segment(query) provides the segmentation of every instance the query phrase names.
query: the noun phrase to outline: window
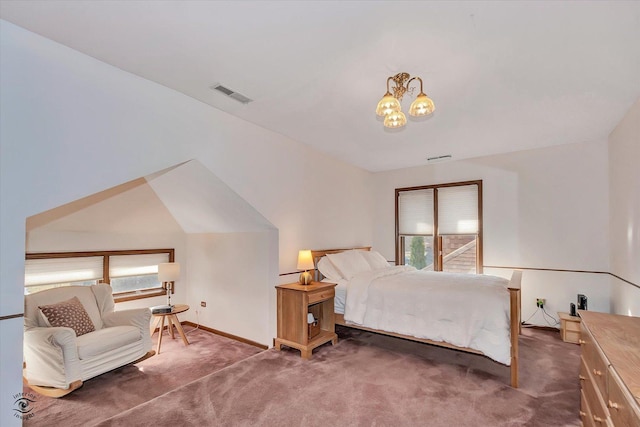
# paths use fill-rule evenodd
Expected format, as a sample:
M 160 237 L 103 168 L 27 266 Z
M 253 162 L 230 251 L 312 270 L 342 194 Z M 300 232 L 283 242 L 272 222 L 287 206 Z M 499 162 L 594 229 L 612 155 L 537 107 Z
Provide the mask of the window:
M 157 264 L 174 261 L 174 249 L 152 249 L 151 250 L 105 251 L 53 253 L 34 253 L 26 255 L 25 268 L 25 294 L 33 293 L 50 288 L 73 285 L 91 285 L 102 282 L 112 286 L 116 302 L 161 295 L 165 292 L 157 277 Z
M 169 262 L 169 258 L 167 253 L 158 253 L 156 254 L 126 255 L 115 255 L 109 257 L 109 276 L 111 285 L 114 293 L 118 293 L 136 291 L 145 291 L 157 288 L 160 284 L 158 277 L 158 264 Z
M 411 265 L 419 269 L 463 273 L 482 273 L 482 181 L 465 182 L 396 189 L 396 263 Z

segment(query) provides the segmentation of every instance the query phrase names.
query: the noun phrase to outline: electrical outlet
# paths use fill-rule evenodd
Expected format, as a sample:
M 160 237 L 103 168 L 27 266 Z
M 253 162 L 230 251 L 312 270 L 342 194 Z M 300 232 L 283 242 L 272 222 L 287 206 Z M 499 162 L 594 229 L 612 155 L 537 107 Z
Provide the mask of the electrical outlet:
M 206 303 L 205 301 L 201 301 L 200 306 L 202 307 L 206 307 Z
M 538 308 L 544 308 L 546 301 L 544 298 L 538 298 L 537 297 L 536 304 Z

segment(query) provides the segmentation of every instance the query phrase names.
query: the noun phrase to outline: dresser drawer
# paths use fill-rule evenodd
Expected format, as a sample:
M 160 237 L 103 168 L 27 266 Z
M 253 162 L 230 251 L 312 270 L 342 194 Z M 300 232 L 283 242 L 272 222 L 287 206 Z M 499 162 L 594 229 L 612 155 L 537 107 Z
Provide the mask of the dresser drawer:
M 640 426 L 640 411 L 637 403 L 627 388 L 622 382 L 614 368 L 609 367 L 608 374 L 608 397 L 607 404 L 611 418 L 615 426 L 628 427 L 636 427 Z
M 581 357 L 580 374 L 580 378 L 582 386 L 582 390 L 589 410 L 592 425 L 599 426 L 606 426 L 609 415 L 608 409 L 606 407 L 606 400 L 598 388 L 587 362 L 585 361 L 584 357 Z
M 308 304 L 312 304 L 326 300 L 334 297 L 335 295 L 335 291 L 332 287 L 331 289 L 326 289 L 311 293 L 308 294 Z
M 581 390 L 581 404 L 580 417 L 583 427 L 593 427 L 593 423 L 592 414 L 586 399 L 584 390 Z
M 605 401 L 607 397 L 607 377 L 608 361 L 587 329 L 582 324 L 581 337 L 582 357 L 584 360 L 597 388 Z

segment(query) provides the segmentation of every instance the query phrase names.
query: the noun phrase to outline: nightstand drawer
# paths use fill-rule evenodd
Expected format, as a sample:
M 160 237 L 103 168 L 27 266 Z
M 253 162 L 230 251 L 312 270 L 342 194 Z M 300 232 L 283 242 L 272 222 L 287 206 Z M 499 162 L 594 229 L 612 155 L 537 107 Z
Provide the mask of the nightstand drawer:
M 310 293 L 308 295 L 308 302 L 309 304 L 313 304 L 319 302 L 332 298 L 334 298 L 335 294 L 335 291 L 332 287 L 331 289 L 319 290 L 321 291 Z
M 567 321 L 565 324 L 566 331 L 580 332 L 580 327 L 581 329 L 580 322 L 577 322 Z
M 580 322 L 567 322 L 565 328 L 566 326 L 567 331 L 576 332 L 580 332 Z
M 571 343 L 578 344 L 579 343 L 581 338 L 581 334 L 579 330 L 578 331 L 564 330 L 562 336 L 563 341 Z

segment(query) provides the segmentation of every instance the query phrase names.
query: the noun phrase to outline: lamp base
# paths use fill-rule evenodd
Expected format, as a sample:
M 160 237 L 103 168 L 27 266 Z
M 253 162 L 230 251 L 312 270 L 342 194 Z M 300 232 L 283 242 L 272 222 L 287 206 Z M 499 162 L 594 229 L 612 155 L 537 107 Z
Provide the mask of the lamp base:
M 171 294 L 173 287 L 173 283 L 171 282 L 167 282 L 166 290 L 167 294 L 167 306 L 173 308 L 173 307 L 171 303 Z
M 312 281 L 312 275 L 307 271 L 303 272 L 302 272 L 299 277 L 299 283 L 303 285 L 309 285 Z

